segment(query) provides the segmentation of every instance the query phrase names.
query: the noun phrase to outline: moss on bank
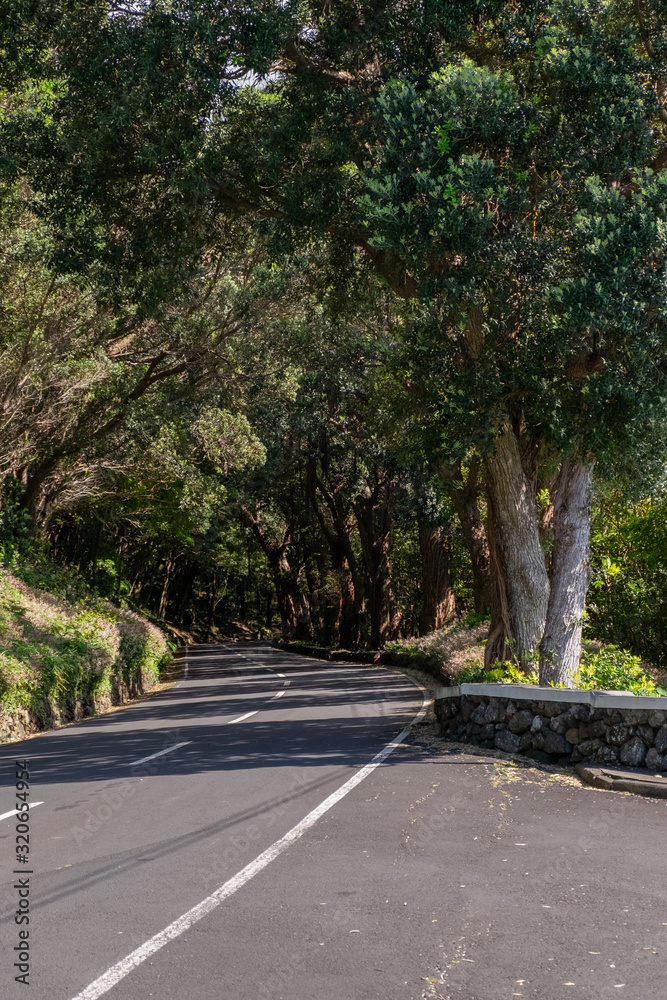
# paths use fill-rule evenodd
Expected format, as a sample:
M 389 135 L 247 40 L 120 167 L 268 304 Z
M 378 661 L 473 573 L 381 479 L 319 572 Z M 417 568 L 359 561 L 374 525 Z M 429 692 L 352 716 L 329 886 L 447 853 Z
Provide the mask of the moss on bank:
M 6 741 L 103 711 L 150 689 L 158 682 L 160 670 L 171 658 L 167 637 L 155 626 L 131 611 L 119 608 L 77 587 L 71 597 L 49 593 L 4 570 L 0 570 L 0 741 Z

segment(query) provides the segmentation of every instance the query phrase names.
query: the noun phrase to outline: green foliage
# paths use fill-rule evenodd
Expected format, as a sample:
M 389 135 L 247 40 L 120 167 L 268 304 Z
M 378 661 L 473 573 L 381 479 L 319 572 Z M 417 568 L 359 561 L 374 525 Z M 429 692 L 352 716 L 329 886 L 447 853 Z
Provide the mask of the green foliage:
M 7 565 L 35 549 L 26 527 L 49 535 L 56 556 L 117 601 L 129 600 L 204 632 L 238 617 L 271 625 L 271 544 L 291 560 L 272 580 L 288 577 L 312 598 L 313 621 L 331 641 L 342 562 L 356 581 L 359 611 L 373 590 L 372 546 L 359 531 L 365 502 L 373 529 L 385 518 L 394 566 L 394 598 L 408 631 L 419 617 L 418 520 L 428 514 L 423 468 L 484 453 L 505 417 L 521 430 L 522 455 L 535 454 L 539 511 L 549 508 L 547 481 L 569 448 L 592 452 L 606 476 L 650 450 L 664 453 L 667 358 L 667 189 L 664 177 L 666 133 L 660 81 L 666 79 L 665 3 L 534 3 L 371 0 L 362 4 L 151 0 L 113 8 L 101 0 L 6 0 L 0 70 L 0 237 L 2 427 L 0 464 L 27 482 L 24 494 L 8 478 L 0 509 L 0 540 Z M 599 530 L 590 621 L 597 634 L 663 663 L 667 646 L 661 516 L 617 519 L 637 543 L 626 552 L 622 531 Z M 451 529 L 458 609 L 471 606 L 471 572 L 460 534 Z M 24 578 L 51 586 L 52 571 L 37 561 Z M 242 511 L 260 519 L 268 543 L 262 551 Z M 127 642 L 129 660 L 153 655 Z M 452 524 L 443 500 L 433 521 Z M 653 550 L 639 536 L 650 520 Z
M 475 661 L 471 661 L 456 673 L 455 684 L 470 683 L 484 683 L 487 681 L 488 673 L 484 668 L 484 664 Z
M 0 572 L 0 704 L 5 711 L 29 708 L 37 719 L 45 721 L 50 711 L 72 717 L 76 703 L 81 703 L 89 713 L 108 698 L 113 688 L 124 682 L 132 691 L 151 688 L 159 678 L 159 668 L 171 658 L 165 637 L 155 628 L 132 614 L 113 608 L 90 592 L 81 581 L 75 581 L 76 596 L 70 591 L 65 597 L 62 570 L 54 567 L 50 579 L 58 584 L 59 596 L 44 590 L 31 590 L 5 572 Z M 41 569 L 33 568 L 32 573 L 43 585 L 49 578 L 42 564 Z M 31 578 L 26 566 L 24 576 Z
M 387 643 L 384 648 L 386 650 L 392 652 L 397 652 L 406 654 L 409 656 L 415 657 L 424 655 L 422 650 L 417 646 L 406 643 L 407 644 L 399 643 Z
M 589 596 L 587 634 L 604 642 L 622 646 L 644 660 L 664 668 L 667 664 L 667 500 L 663 494 L 639 501 L 627 501 L 620 492 L 614 492 L 600 499 L 594 508 L 591 541 L 591 556 L 593 575 Z
M 480 612 L 470 611 L 460 620 L 459 625 L 468 629 L 472 629 L 488 620 L 488 612 Z
M 635 449 L 647 434 L 664 441 L 664 360 L 667 344 L 667 178 L 647 167 L 655 155 L 655 96 L 644 80 L 649 65 L 628 36 L 620 39 L 605 19 L 553 4 L 539 28 L 527 16 L 523 26 L 526 53 L 536 60 L 533 73 L 508 40 L 502 20 L 489 29 L 497 47 L 499 68 L 493 72 L 467 57 L 433 74 L 427 86 L 394 80 L 374 103 L 381 135 L 376 161 L 364 173 L 366 189 L 360 198 L 370 244 L 406 261 L 425 306 L 421 317 L 413 316 L 401 362 L 428 401 L 441 433 L 434 432 L 433 451 L 462 459 L 470 448 L 488 449 L 503 409 L 519 407 L 528 427 L 538 425 L 541 451 L 577 447 L 592 450 L 609 468 Z M 572 359 L 584 355 L 597 365 L 576 375 Z M 470 329 L 472 308 L 479 313 L 474 337 Z
M 603 648 L 598 652 L 584 651 L 579 668 L 574 678 L 574 686 L 586 689 L 591 688 L 601 690 L 627 690 L 637 695 L 650 696 L 667 696 L 667 691 L 656 682 L 655 678 L 648 673 L 640 658 L 612 644 Z
M 5 477 L 0 494 L 0 550 L 2 554 L 2 562 L 5 567 L 11 566 L 15 560 L 16 556 L 24 556 L 31 550 L 30 525 L 30 514 L 21 505 L 22 488 L 13 475 L 9 472 Z
M 595 652 L 585 651 L 574 679 L 574 688 L 584 689 L 629 691 L 637 695 L 654 696 L 667 696 L 667 692 L 647 670 L 641 659 L 611 644 Z M 514 663 L 495 661 L 490 670 L 485 670 L 483 664 L 473 663 L 465 666 L 457 674 L 456 683 L 491 683 L 540 684 L 537 672 L 524 673 Z
M 539 684 L 538 674 L 533 671 L 526 673 L 519 669 L 514 662 L 496 660 L 488 671 L 483 664 L 476 663 L 464 666 L 457 674 L 456 683 L 493 683 L 497 682 L 521 684 Z

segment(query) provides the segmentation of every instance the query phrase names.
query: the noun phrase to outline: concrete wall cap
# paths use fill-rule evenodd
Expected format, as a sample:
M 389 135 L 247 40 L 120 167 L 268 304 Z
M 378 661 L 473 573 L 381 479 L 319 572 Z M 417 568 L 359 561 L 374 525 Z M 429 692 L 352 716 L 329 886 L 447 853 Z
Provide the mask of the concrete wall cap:
M 460 686 L 439 686 L 434 692 L 434 700 L 443 700 L 449 698 L 459 697 L 461 692 Z
M 656 697 L 638 696 L 626 691 L 607 691 L 557 688 L 527 684 L 475 683 L 464 683 L 459 686 L 439 687 L 434 693 L 434 699 L 438 700 L 457 697 L 461 695 L 472 695 L 520 700 L 585 704 L 595 708 L 606 708 L 640 710 L 649 709 L 667 711 L 667 697 Z
M 592 692 L 587 690 L 564 689 L 528 684 L 513 684 L 473 683 L 475 684 L 461 684 L 461 693 L 464 694 L 534 701 L 552 701 L 585 704 L 592 704 Z
M 600 708 L 628 709 L 633 710 L 652 710 L 667 711 L 667 697 L 637 696 L 629 692 L 622 692 L 592 691 L 593 699 L 593 707 Z

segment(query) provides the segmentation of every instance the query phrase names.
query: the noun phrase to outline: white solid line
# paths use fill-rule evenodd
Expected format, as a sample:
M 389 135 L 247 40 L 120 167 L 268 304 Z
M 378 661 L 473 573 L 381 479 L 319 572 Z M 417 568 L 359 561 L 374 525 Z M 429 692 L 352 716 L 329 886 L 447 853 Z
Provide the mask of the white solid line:
M 273 696 L 271 700 L 273 700 L 281 697 L 286 693 L 285 690 L 281 690 Z
M 19 811 L 15 809 L 0 815 L 0 821 L 1 821 L 14 815 Z M 28 803 L 30 809 L 32 809 L 39 805 L 43 804 L 42 800 L 37 802 L 32 802 Z
M 225 900 L 248 882 L 294 843 L 329 810 L 380 765 L 404 740 L 414 725 L 424 717 L 429 699 L 429 693 L 420 685 L 424 699 L 421 709 L 410 724 L 366 765 L 328 797 L 287 833 L 213 893 L 110 968 L 73 998 L 73 1000 L 96 1000 L 119 982 L 133 970 L 171 941 L 178 937 L 215 909 Z
M 183 746 L 188 745 L 192 741 L 184 741 L 186 742 L 181 742 L 163 750 L 133 762 L 128 766 L 132 766 L 140 764 L 169 753 Z
M 245 714 L 231 721 L 227 724 L 233 724 L 241 722 L 250 717 L 258 714 L 259 710 L 255 710 Z

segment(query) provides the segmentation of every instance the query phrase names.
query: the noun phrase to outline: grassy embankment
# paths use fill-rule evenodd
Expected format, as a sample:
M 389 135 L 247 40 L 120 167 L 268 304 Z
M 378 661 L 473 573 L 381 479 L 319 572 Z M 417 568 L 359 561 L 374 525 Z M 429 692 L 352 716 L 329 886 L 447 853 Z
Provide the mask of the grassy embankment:
M 79 582 L 46 565 L 20 567 L 21 578 L 0 568 L 0 742 L 21 738 L 29 733 L 56 726 L 107 710 L 154 687 L 160 679 L 160 671 L 172 658 L 166 635 L 154 625 L 131 611 L 119 608 L 93 594 Z

